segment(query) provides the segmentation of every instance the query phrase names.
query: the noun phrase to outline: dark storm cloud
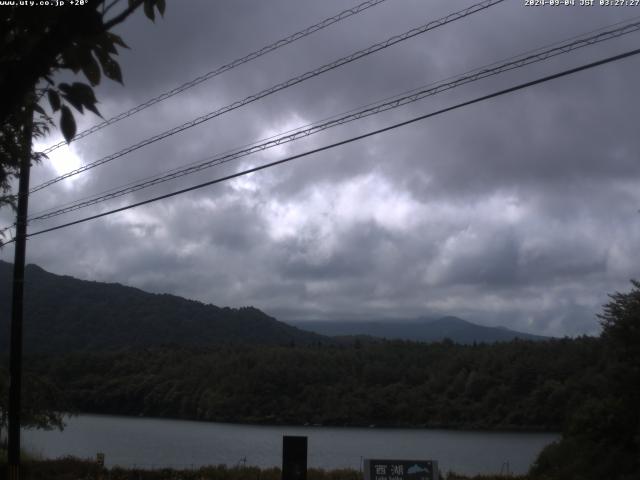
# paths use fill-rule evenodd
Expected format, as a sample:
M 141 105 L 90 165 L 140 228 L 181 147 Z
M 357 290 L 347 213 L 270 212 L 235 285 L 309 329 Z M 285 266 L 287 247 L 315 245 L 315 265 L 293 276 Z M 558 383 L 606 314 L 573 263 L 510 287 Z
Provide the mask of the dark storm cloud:
M 551 336 L 598 332 L 596 314 L 610 291 L 627 289 L 628 278 L 640 276 L 634 254 L 640 237 L 640 162 L 636 122 L 638 59 L 631 59 L 442 115 L 424 122 L 173 199 L 29 240 L 29 260 L 53 271 L 101 281 L 115 281 L 158 292 L 173 293 L 221 305 L 253 305 L 284 319 L 317 318 L 394 318 L 449 314 Z M 200 160 L 209 156 L 633 16 L 632 8 L 528 8 L 514 0 L 438 29 L 268 97 L 33 195 L 32 213 Z M 126 88 L 106 82 L 96 92 L 106 118 L 348 7 L 343 1 L 170 2 L 165 19 L 152 24 L 138 14 L 118 30 L 132 48 L 120 54 Z M 374 43 L 472 4 L 468 1 L 390 1 L 196 87 L 62 150 L 33 172 L 33 184 L 106 155 Z M 639 36 L 635 34 L 518 71 L 474 83 L 379 116 L 372 117 L 104 204 L 103 209 L 119 206 L 333 142 L 628 49 Z M 102 210 L 96 207 L 33 226 L 31 231 Z M 91 126 L 96 119 L 83 116 L 80 128 Z

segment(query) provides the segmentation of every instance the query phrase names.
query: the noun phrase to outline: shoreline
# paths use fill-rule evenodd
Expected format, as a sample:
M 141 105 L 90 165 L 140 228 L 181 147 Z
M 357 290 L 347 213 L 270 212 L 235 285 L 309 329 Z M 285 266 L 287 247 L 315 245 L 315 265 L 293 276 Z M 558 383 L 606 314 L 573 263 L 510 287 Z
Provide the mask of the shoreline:
M 452 469 L 468 475 L 499 473 L 503 463 L 509 462 L 513 471 L 518 474 L 526 473 L 542 449 L 560 438 L 558 434 L 510 432 L 449 430 L 295 426 L 278 426 L 219 423 L 122 416 L 88 414 L 65 418 L 68 427 L 62 432 L 56 431 L 49 432 L 34 430 L 24 432 L 24 444 L 28 451 L 45 458 L 56 458 L 71 455 L 81 458 L 94 458 L 97 452 L 105 453 L 107 466 L 141 467 L 145 468 L 158 467 L 177 468 L 218 464 L 236 465 L 240 459 L 247 458 L 243 464 L 267 468 L 281 465 L 282 435 L 306 436 L 309 440 L 309 467 L 328 469 L 349 468 L 359 470 L 362 456 L 369 458 L 432 458 L 438 460 L 443 469 Z M 123 447 L 123 438 L 128 439 Z
M 132 419 L 157 420 L 238 426 L 259 427 L 309 428 L 369 429 L 378 430 L 422 430 L 479 433 L 498 433 L 549 434 L 561 435 L 561 429 L 548 429 L 543 427 L 527 426 L 506 426 L 502 427 L 472 426 L 422 425 L 390 424 L 295 424 L 283 422 L 274 422 L 254 420 L 250 421 L 235 421 L 225 420 L 215 421 L 192 418 L 166 416 L 162 417 L 156 416 L 132 415 L 117 413 L 87 412 L 75 412 L 71 413 L 64 413 L 65 418 L 69 417 L 84 416 L 113 417 Z

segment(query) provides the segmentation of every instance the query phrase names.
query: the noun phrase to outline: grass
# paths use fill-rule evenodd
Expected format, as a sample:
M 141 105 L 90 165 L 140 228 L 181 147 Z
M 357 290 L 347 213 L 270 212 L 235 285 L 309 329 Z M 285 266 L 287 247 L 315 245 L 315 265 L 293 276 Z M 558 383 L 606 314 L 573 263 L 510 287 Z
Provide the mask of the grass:
M 228 467 L 223 465 L 203 467 L 198 469 L 185 470 L 167 469 L 143 470 L 116 467 L 108 469 L 100 469 L 94 461 L 78 459 L 71 457 L 52 460 L 45 460 L 33 458 L 25 459 L 22 469 L 22 479 L 27 480 L 204 480 L 281 480 L 281 470 L 277 468 L 261 469 L 257 467 Z M 362 480 L 362 475 L 359 471 L 348 469 L 329 470 L 315 469 L 308 469 L 307 480 Z M 450 473 L 442 478 L 445 480 L 529 480 L 529 476 L 518 476 L 482 475 L 470 477 Z M 0 450 L 0 480 L 6 477 L 6 452 Z

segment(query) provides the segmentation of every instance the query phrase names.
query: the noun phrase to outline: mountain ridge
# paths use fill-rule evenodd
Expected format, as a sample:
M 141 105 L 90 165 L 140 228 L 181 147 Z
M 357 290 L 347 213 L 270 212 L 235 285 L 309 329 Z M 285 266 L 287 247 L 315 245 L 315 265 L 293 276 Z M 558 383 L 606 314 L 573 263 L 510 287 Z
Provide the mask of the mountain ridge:
M 25 351 L 29 353 L 54 353 L 64 351 L 88 351 L 164 345 L 178 345 L 204 347 L 222 343 L 244 343 L 278 345 L 291 344 L 332 343 L 331 339 L 290 326 L 253 307 L 232 308 L 215 306 L 169 294 L 156 294 L 120 284 L 81 280 L 70 276 L 53 274 L 34 264 L 28 264 L 25 269 L 24 336 Z M 0 260 L 0 300 L 3 305 L 10 305 L 12 264 Z M 9 308 L 0 310 L 0 345 L 7 350 L 9 332 Z
M 442 341 L 448 339 L 459 344 L 488 343 L 510 341 L 516 339 L 542 341 L 551 338 L 515 331 L 502 326 L 490 327 L 479 325 L 454 316 L 444 316 L 435 318 L 422 317 L 409 319 L 396 319 L 392 320 L 382 319 L 366 321 L 300 321 L 288 322 L 291 326 L 332 337 L 357 336 L 363 336 L 393 340 L 405 340 L 429 343 Z
M 205 347 L 227 343 L 265 344 L 270 345 L 332 343 L 349 344 L 357 341 L 400 340 L 431 343 L 449 339 L 456 343 L 464 344 L 509 341 L 518 338 L 525 340 L 544 340 L 549 338 L 514 331 L 503 327 L 485 327 L 454 316 L 389 320 L 377 319 L 366 321 L 314 321 L 282 322 L 252 306 L 236 308 L 222 307 L 165 293 L 152 293 L 122 284 L 83 280 L 71 276 L 54 274 L 33 263 L 25 267 L 25 352 L 30 353 L 52 353 L 72 351 L 90 351 L 170 345 Z M 9 306 L 10 302 L 12 264 L 0 260 L 0 303 Z M 9 309 L 5 308 L 0 313 L 0 346 L 7 351 L 9 332 Z

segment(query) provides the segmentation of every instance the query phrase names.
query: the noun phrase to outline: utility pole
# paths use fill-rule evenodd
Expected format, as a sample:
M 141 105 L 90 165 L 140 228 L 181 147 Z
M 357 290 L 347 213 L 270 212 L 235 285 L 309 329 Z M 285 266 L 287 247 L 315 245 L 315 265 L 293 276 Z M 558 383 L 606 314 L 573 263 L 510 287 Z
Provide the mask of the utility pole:
M 10 380 L 9 391 L 9 404 L 8 411 L 9 415 L 8 436 L 8 458 L 9 480 L 20 480 L 20 426 L 22 370 L 23 322 L 23 302 L 27 220 L 29 187 L 29 180 L 31 160 L 33 117 L 33 109 L 28 103 L 24 113 L 25 117 L 23 135 L 24 149 L 21 155 L 16 227 L 13 281 L 9 376 Z

